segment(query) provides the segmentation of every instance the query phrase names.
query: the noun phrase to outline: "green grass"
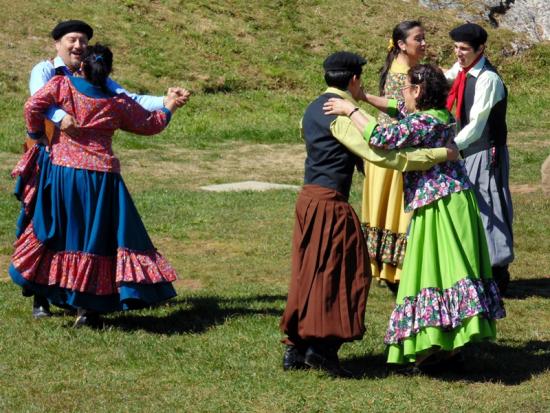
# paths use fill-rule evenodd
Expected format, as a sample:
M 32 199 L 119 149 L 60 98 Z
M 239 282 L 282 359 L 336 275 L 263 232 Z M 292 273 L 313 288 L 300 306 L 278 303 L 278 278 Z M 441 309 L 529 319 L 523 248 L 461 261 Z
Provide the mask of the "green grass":
M 511 297 L 506 300 L 508 317 L 498 323 L 499 341 L 468 350 L 469 368 L 462 374 L 414 377 L 395 376 L 385 366 L 383 337 L 392 305 L 392 296 L 385 288 L 372 287 L 367 308 L 367 332 L 364 340 L 342 347 L 343 364 L 362 378 L 355 380 L 334 380 L 315 372 L 282 372 L 278 324 L 286 300 L 295 194 L 287 191 L 213 194 L 197 190 L 202 184 L 252 178 L 300 184 L 303 163 L 289 155 L 303 151 L 298 134 L 298 121 L 307 102 L 323 89 L 320 63 L 329 52 L 344 48 L 361 52 L 369 58 L 364 82 L 373 91 L 391 27 L 404 18 L 420 17 L 426 25 L 432 58 L 445 66 L 453 61 L 447 31 L 459 21 L 449 14 L 432 12 L 401 1 L 259 1 L 178 1 L 8 2 L 0 0 L 4 9 L 0 77 L 0 373 L 0 411 L 72 411 L 76 412 L 153 411 L 341 412 L 346 411 L 548 411 L 550 379 L 550 321 L 547 313 L 550 296 L 550 201 L 536 186 L 540 181 L 540 164 L 549 154 L 549 43 L 533 47 L 521 55 L 507 57 L 500 52 L 522 36 L 490 28 L 490 53 L 511 91 L 508 111 L 512 184 L 533 186 L 534 192 L 514 194 L 516 259 L 512 267 Z M 30 318 L 30 303 L 7 278 L 18 206 L 11 194 L 13 183 L 8 174 L 17 160 L 25 130 L 22 114 L 30 68 L 39 60 L 52 56 L 53 48 L 47 37 L 56 20 L 64 18 L 85 18 L 97 29 L 95 39 L 112 45 L 115 55 L 115 79 L 132 91 L 158 94 L 175 83 L 194 90 L 190 103 L 175 116 L 168 130 L 156 137 L 136 137 L 120 132 L 115 139 L 115 150 L 122 159 L 123 174 L 153 241 L 180 273 L 177 299 L 156 308 L 106 316 L 104 329 L 71 329 L 72 317 L 57 310 L 53 319 L 36 322 Z M 352 203 L 359 210 L 361 184 L 357 177 L 352 188 Z M 278 156 L 283 163 L 268 163 Z

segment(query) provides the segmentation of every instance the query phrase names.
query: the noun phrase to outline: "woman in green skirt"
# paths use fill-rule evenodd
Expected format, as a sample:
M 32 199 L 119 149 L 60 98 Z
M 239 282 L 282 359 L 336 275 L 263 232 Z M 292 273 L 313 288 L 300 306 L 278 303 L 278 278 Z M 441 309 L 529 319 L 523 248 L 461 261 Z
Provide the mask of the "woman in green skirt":
M 504 317 L 505 313 L 498 289 L 492 277 L 487 244 L 475 196 L 472 192 L 462 159 L 438 164 L 426 171 L 404 172 L 405 211 L 413 211 L 405 259 L 395 307 L 392 313 L 385 339 L 388 349 L 388 363 L 415 363 L 419 365 L 454 354 L 467 343 L 496 338 L 495 320 Z M 348 115 L 372 146 L 389 150 L 411 147 L 435 148 L 452 145 L 455 134 L 455 120 L 445 107 L 448 85 L 440 69 L 432 65 L 418 65 L 409 70 L 403 91 L 404 103 L 365 93 L 364 100 L 393 117 L 397 117 L 398 121 L 385 127 L 380 126 L 372 119 L 361 114 L 351 103 L 341 99 L 331 99 L 325 105 L 325 114 Z

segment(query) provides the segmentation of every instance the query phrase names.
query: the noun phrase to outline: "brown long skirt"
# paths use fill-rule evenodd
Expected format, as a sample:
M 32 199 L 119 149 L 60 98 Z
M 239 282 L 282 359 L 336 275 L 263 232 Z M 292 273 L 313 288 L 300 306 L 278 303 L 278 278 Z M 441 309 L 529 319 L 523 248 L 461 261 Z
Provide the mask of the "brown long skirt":
M 352 207 L 341 194 L 333 190 L 315 185 L 305 185 L 299 194 L 296 205 L 296 216 L 293 239 L 291 277 L 286 308 L 280 323 L 281 329 L 287 336 L 282 343 L 298 346 L 300 342 L 315 340 L 333 340 L 339 342 L 351 341 L 362 337 L 365 331 L 364 320 L 365 308 L 371 280 L 371 275 L 367 251 L 359 220 Z

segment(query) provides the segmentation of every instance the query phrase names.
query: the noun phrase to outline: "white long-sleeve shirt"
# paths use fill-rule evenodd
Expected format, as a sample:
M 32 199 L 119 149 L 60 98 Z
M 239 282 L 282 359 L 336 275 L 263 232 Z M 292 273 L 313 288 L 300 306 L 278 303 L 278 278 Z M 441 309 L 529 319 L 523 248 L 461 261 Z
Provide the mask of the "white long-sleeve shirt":
M 455 142 L 460 150 L 465 149 L 481 137 L 492 108 L 501 100 L 505 98 L 505 92 L 504 85 L 500 77 L 496 73 L 487 70 L 480 74 L 487 58 L 483 57 L 467 72 L 467 77 L 473 76 L 477 78 L 474 95 L 474 100 L 469 115 L 470 122 L 462 128 L 455 138 Z M 446 78 L 452 83 L 462 68 L 457 61 L 452 68 L 445 73 Z
M 60 67 L 66 67 L 61 57 L 57 56 L 53 61 L 46 60 L 35 65 L 31 72 L 29 83 L 30 94 L 33 95 L 48 82 L 51 78 L 55 76 L 56 69 Z M 134 100 L 144 108 L 150 111 L 159 110 L 163 108 L 163 96 L 140 95 L 126 91 L 124 88 L 110 78 L 107 78 L 107 88 L 112 92 L 116 94 L 124 93 Z M 50 107 L 46 112 L 46 117 L 51 120 L 54 124 L 58 125 L 67 113 L 63 110 L 57 107 Z

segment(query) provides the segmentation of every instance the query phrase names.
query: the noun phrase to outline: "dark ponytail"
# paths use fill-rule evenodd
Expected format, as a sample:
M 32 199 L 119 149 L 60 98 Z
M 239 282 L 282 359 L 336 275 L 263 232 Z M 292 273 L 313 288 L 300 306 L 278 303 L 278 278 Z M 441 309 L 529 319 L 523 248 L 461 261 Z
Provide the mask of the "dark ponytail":
M 103 92 L 109 93 L 106 86 L 106 82 L 112 70 L 113 56 L 109 48 L 98 43 L 92 46 L 88 46 L 84 54 L 83 61 L 83 71 L 86 79 L 95 86 L 99 86 Z
M 400 23 L 394 27 L 384 66 L 380 71 L 379 90 L 380 96 L 384 96 L 384 90 L 388 73 L 394 60 L 400 52 L 398 45 L 399 40 L 405 42 L 409 32 L 413 28 L 422 26 L 420 21 L 412 20 L 408 20 Z

